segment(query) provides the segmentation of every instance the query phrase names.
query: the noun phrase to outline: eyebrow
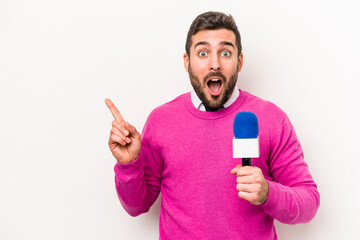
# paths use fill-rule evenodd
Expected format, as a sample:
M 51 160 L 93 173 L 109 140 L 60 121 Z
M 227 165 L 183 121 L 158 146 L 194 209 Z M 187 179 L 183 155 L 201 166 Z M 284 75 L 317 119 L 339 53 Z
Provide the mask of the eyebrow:
M 219 43 L 219 45 L 224 46 L 230 46 L 234 48 L 235 48 L 233 43 L 227 41 L 223 41 Z M 202 45 L 209 46 L 210 44 L 210 43 L 205 41 L 201 41 L 197 43 L 196 43 L 194 47 L 195 48 L 200 45 Z
M 194 47 L 195 48 L 200 45 L 202 45 L 209 46 L 210 44 L 210 43 L 205 41 L 201 41 L 197 43 L 196 43 Z
M 225 46 L 225 45 L 232 46 L 234 48 L 235 48 L 233 44 L 233 43 L 225 41 L 224 41 L 220 43 L 220 45 Z

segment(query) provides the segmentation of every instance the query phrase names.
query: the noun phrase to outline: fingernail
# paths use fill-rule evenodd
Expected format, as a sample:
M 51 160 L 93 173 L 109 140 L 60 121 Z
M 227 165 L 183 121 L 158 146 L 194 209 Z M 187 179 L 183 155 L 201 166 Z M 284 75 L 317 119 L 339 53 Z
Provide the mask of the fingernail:
M 126 130 L 124 130 L 124 134 L 128 135 L 130 133 Z
M 126 138 L 126 142 L 129 143 L 131 142 L 131 139 L 130 138 Z

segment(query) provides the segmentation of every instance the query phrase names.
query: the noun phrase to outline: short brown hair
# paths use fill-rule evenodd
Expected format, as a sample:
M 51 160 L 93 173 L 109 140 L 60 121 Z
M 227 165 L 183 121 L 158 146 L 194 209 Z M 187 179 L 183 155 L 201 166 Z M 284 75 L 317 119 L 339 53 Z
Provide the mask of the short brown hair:
M 197 16 L 195 20 L 192 23 L 189 29 L 187 36 L 185 48 L 187 55 L 190 56 L 190 49 L 192 42 L 192 36 L 198 32 L 202 30 L 209 30 L 226 29 L 231 30 L 235 34 L 236 40 L 236 45 L 238 49 L 238 57 L 242 50 L 240 33 L 232 16 L 219 12 L 214 12 L 210 11 L 201 14 Z

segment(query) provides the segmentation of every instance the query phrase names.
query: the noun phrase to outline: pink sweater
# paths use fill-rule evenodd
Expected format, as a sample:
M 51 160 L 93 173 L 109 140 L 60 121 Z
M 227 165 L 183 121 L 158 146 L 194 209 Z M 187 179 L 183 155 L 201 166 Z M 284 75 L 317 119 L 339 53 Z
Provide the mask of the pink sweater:
M 290 224 L 309 222 L 314 217 L 319 206 L 320 197 L 307 165 L 304 160 L 302 150 L 293 128 L 285 113 L 272 103 L 263 100 L 239 89 L 241 95 L 231 106 L 216 112 L 202 112 L 193 106 L 189 92 L 155 109 L 149 116 L 142 132 L 142 146 L 140 156 L 136 161 L 126 164 L 117 163 L 114 167 L 116 188 L 121 204 L 130 215 L 135 216 L 148 211 L 161 192 L 162 197 L 159 224 L 160 239 L 277 239 L 273 219 Z M 269 193 L 267 201 L 259 207 L 237 197 L 236 176 L 230 173 L 231 169 L 241 162 L 241 159 L 233 159 L 232 154 L 233 123 L 235 115 L 241 111 L 251 111 L 257 115 L 259 124 L 260 157 L 253 160 L 253 165 L 261 169 L 269 185 Z

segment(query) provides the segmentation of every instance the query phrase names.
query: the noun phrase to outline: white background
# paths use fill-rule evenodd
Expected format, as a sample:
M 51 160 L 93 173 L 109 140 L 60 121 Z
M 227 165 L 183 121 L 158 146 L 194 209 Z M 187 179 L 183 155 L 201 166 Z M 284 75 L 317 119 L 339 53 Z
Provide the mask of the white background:
M 191 89 L 182 61 L 187 31 L 195 16 L 210 9 L 233 14 L 242 35 L 244 65 L 237 86 L 281 107 L 289 116 L 301 141 L 307 162 L 321 194 L 321 205 L 316 217 L 309 224 L 291 225 L 276 223 L 279 238 L 291 240 L 300 239 L 360 239 L 358 152 L 360 146 L 359 131 L 360 76 L 359 71 L 360 43 L 358 6 L 355 1 L 197 1 L 150 1 L 70 0 L 54 1 L 44 0 L 22 1 L 0 0 L 0 218 L 0 239 L 158 239 L 159 200 L 149 212 L 136 218 L 128 216 L 119 203 L 115 192 L 113 167 L 115 162 L 107 146 L 112 117 L 104 102 L 106 96 L 113 100 L 125 118 L 140 130 L 152 109 Z

